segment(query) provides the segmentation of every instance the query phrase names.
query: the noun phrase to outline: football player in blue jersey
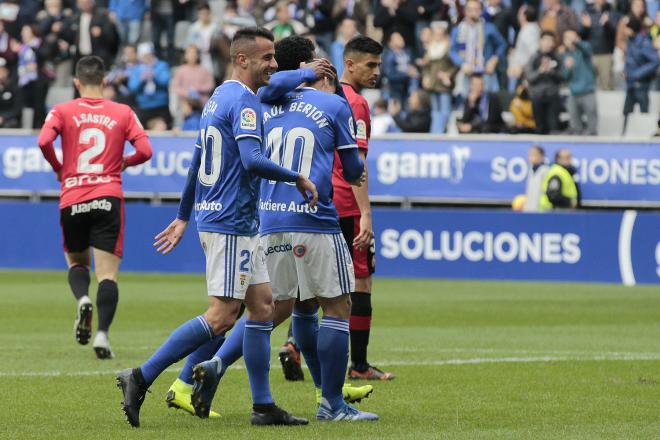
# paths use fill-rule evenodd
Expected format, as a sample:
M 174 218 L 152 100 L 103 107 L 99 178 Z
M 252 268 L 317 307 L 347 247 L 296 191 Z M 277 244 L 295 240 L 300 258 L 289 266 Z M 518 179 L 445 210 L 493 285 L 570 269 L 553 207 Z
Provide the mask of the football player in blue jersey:
M 294 314 L 294 330 L 316 387 L 321 391 L 317 420 L 378 420 L 377 415 L 358 410 L 346 402 L 344 382 L 348 359 L 350 295 L 355 283 L 350 252 L 339 227 L 338 216 L 332 201 L 332 170 L 336 151 L 338 151 L 346 179 L 359 185 L 363 174 L 364 166 L 358 155 L 351 110 L 346 100 L 334 94 L 338 86 L 337 77 L 326 77 L 291 92 L 263 107 L 267 152 L 273 162 L 307 176 L 318 183 L 319 200 L 316 206 L 309 205 L 290 184 L 269 179 L 262 180 L 259 207 L 261 243 L 269 273 L 273 275 L 272 286 L 276 302 L 275 325 L 290 316 L 297 298 L 303 301 Z M 213 396 L 219 380 L 226 370 L 241 354 L 241 347 L 245 347 L 242 332 L 248 321 L 241 319 L 226 342 L 214 358 L 195 367 L 195 371 L 206 372 L 194 386 L 209 390 L 201 394 L 206 398 Z M 281 69 L 294 69 L 313 56 L 314 45 L 303 37 L 288 37 L 276 43 L 276 57 L 282 61 Z M 316 302 L 325 310 L 319 327 Z M 204 407 L 210 406 L 210 400 L 203 403 Z
M 303 173 L 277 165 L 262 154 L 262 111 L 256 93 L 259 87 L 268 84 L 270 77 L 277 69 L 272 32 L 261 28 L 246 28 L 237 32 L 232 41 L 230 51 L 233 67 L 232 79 L 219 86 L 205 106 L 200 122 L 200 131 L 177 217 L 164 231 L 157 235 L 155 245 L 160 253 L 168 253 L 178 244 L 185 230 L 194 204 L 200 240 L 205 253 L 209 304 L 207 311 L 185 323 L 174 331 L 161 347 L 140 368 L 126 369 L 118 374 L 117 383 L 123 394 L 122 408 L 131 427 L 140 427 L 139 412 L 147 390 L 162 371 L 202 346 L 217 344 L 216 339 L 235 323 L 242 301 L 247 310 L 243 351 L 253 398 L 252 425 L 299 425 L 309 423 L 306 419 L 295 417 L 276 406 L 270 392 L 269 377 L 270 349 L 270 335 L 273 325 L 273 299 L 263 251 L 260 247 L 257 231 L 257 206 L 260 178 L 291 183 L 311 209 L 315 209 L 318 196 L 316 187 Z M 208 416 L 209 407 L 201 408 L 197 405 L 198 416 Z

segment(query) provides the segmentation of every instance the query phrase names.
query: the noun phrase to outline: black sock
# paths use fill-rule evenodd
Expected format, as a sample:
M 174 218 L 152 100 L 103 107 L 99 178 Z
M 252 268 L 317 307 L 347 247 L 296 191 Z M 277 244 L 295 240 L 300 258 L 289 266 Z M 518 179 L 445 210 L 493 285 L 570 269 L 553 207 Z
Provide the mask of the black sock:
M 117 307 L 118 299 L 118 290 L 117 283 L 114 281 L 105 279 L 99 283 L 96 304 L 97 302 L 98 316 L 98 331 L 103 331 L 107 332 L 113 319 Z
M 356 370 L 362 372 L 368 368 L 367 355 L 367 348 L 369 341 L 372 314 L 371 299 L 371 294 L 367 292 L 351 292 L 351 298 L 352 304 L 349 325 L 350 331 L 351 359 L 352 367 Z
M 259 413 L 265 413 L 272 412 L 276 407 L 277 406 L 273 403 L 268 403 L 270 404 L 253 404 L 253 411 Z
M 88 295 L 90 280 L 90 276 L 89 269 L 83 265 L 77 264 L 68 269 L 68 281 L 71 289 L 76 300 Z

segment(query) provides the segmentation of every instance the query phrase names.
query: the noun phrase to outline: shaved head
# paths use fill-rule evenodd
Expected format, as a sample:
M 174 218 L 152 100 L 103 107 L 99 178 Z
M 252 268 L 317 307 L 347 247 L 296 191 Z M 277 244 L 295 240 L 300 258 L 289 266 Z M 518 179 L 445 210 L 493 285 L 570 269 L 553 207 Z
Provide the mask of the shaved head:
M 270 31 L 264 28 L 250 27 L 237 31 L 232 41 L 230 48 L 230 56 L 233 63 L 235 63 L 239 54 L 243 54 L 248 58 L 252 58 L 258 49 L 258 39 L 265 39 L 271 42 L 274 42 L 274 36 Z

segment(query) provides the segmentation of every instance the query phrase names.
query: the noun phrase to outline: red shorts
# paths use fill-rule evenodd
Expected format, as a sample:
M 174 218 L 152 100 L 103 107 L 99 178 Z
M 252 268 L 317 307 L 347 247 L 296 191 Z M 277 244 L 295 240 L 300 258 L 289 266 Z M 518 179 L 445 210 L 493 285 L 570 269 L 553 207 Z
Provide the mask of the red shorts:
M 123 249 L 124 223 L 124 200 L 116 197 L 100 197 L 72 205 L 61 209 L 61 222 L 65 252 L 72 253 L 82 252 L 91 247 L 105 251 L 121 257 Z
M 372 243 L 369 247 L 360 249 L 353 247 L 354 237 L 359 234 L 360 224 L 360 216 L 340 217 L 340 226 L 344 237 L 352 253 L 352 257 L 354 266 L 355 278 L 369 278 L 375 271 L 375 240 L 372 239 Z

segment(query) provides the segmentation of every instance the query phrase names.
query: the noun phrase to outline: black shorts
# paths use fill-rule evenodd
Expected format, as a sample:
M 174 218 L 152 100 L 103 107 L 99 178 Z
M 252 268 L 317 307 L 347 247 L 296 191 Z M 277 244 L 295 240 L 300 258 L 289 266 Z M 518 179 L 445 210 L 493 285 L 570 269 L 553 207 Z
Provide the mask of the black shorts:
M 359 234 L 360 216 L 340 217 L 340 226 L 343 235 L 351 251 L 354 266 L 355 278 L 367 278 L 375 272 L 375 243 L 374 239 L 369 247 L 358 249 L 353 246 L 354 237 Z
M 63 233 L 64 248 L 65 252 L 82 252 L 91 247 L 112 253 L 121 258 L 123 249 L 124 221 L 124 208 L 122 199 L 115 197 L 101 197 L 72 205 L 61 209 L 61 225 Z

